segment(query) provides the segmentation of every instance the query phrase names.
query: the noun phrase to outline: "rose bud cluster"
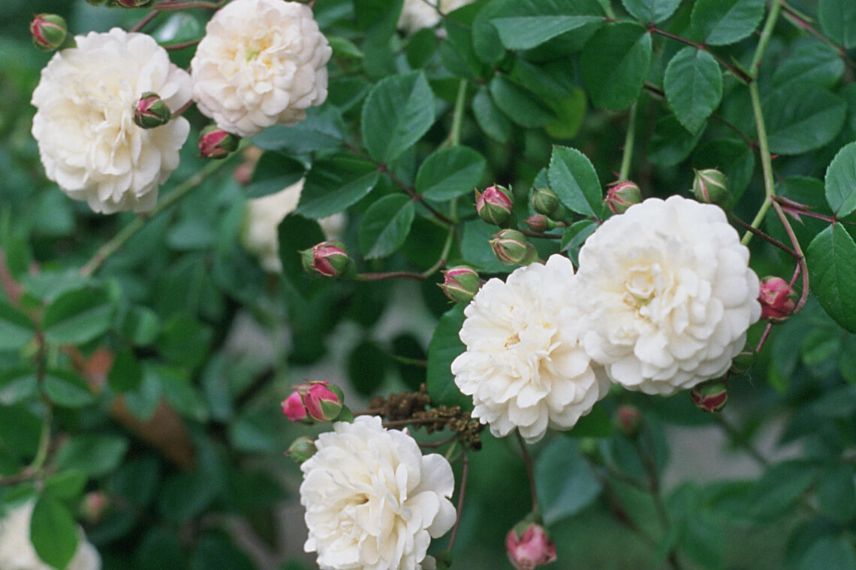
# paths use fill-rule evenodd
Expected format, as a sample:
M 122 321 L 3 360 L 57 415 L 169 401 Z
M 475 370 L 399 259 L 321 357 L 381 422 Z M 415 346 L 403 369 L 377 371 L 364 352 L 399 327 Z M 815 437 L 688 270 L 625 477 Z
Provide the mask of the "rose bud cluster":
M 52 51 L 60 48 L 65 42 L 67 38 L 68 32 L 66 21 L 61 16 L 54 14 L 37 14 L 30 23 L 30 29 L 32 40 L 35 46 L 44 51 Z
M 438 285 L 446 296 L 453 302 L 458 303 L 469 303 L 473 298 L 480 288 L 482 283 L 478 273 L 472 268 L 465 266 L 455 266 L 443 272 L 444 279 L 442 283 Z
M 198 147 L 200 155 L 204 158 L 213 159 L 221 159 L 225 158 L 238 149 L 241 138 L 230 133 L 214 125 L 210 125 L 201 132 L 198 142 Z
M 282 403 L 283 414 L 292 422 L 302 422 L 309 423 L 334 421 L 341 415 L 344 408 L 344 396 L 341 389 L 325 380 L 312 381 L 296 386 L 291 394 Z
M 545 528 L 536 523 L 523 521 L 510 530 L 506 537 L 506 548 L 509 560 L 516 570 L 532 570 L 536 568 L 556 561 L 557 557 L 555 544 L 551 540 Z
M 620 181 L 609 186 L 605 200 L 605 204 L 612 214 L 622 214 L 627 211 L 630 207 L 641 202 L 642 198 L 641 191 L 638 185 L 631 181 Z
M 779 277 L 772 276 L 764 278 L 761 282 L 759 298 L 761 305 L 761 318 L 776 323 L 782 322 L 788 319 L 794 311 L 796 304 L 794 299 L 795 293 L 793 289 L 787 281 Z
M 696 170 L 693 185 L 693 192 L 694 196 L 699 202 L 719 205 L 726 208 L 730 203 L 732 198 L 728 186 L 728 180 L 726 175 L 716 169 L 705 169 L 703 170 Z
M 726 384 L 718 381 L 714 381 L 696 386 L 690 393 L 691 398 L 696 407 L 701 410 L 710 413 L 716 413 L 722 410 L 726 406 L 728 399 L 728 392 Z
M 537 251 L 533 245 L 528 241 L 523 233 L 519 231 L 511 229 L 503 229 L 495 234 L 489 242 L 491 248 L 498 260 L 507 265 L 526 265 L 535 261 L 538 256 Z
M 476 190 L 475 195 L 477 213 L 482 220 L 488 223 L 499 226 L 505 225 L 512 216 L 513 204 L 513 198 L 510 190 L 500 185 L 493 185 L 488 187 L 482 192 Z
M 317 274 L 325 277 L 336 278 L 341 276 L 348 272 L 351 267 L 351 261 L 349 256 L 342 243 L 337 241 L 326 241 L 315 245 L 311 248 L 300 252 L 303 266 L 305 271 L 311 274 Z
M 168 123 L 172 117 L 172 112 L 164 100 L 157 94 L 153 92 L 145 92 L 137 102 L 134 108 L 134 121 L 137 126 L 146 129 L 150 129 L 162 126 Z

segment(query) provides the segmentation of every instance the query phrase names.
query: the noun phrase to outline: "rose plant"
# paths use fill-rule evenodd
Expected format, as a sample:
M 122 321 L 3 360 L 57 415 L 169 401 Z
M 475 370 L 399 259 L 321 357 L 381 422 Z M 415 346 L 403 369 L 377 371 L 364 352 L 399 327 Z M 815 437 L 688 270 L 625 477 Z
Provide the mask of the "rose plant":
M 856 569 L 856 99 L 856 3 L 848 0 L 54 0 L 8 1 L 0 5 L 0 165 L 0 570 L 221 569 L 419 570 L 504 567 L 843 570 Z

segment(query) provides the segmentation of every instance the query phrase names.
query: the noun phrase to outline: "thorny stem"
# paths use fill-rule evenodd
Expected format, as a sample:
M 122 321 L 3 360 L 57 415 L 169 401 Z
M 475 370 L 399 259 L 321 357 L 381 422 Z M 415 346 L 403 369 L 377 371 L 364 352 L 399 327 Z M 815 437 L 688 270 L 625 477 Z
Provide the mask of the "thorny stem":
M 779 202 L 774 200 L 772 205 L 790 240 L 796 255 L 797 266 L 802 279 L 802 284 L 800 297 L 794 309 L 793 314 L 800 312 L 804 307 L 807 301 L 810 288 L 810 279 L 806 259 L 800 244 L 787 216 Z
M 530 488 L 530 498 L 532 509 L 532 514 L 537 518 L 540 512 L 539 507 L 536 481 L 534 471 L 534 462 L 530 454 L 526 443 L 522 436 L 517 432 L 517 438 L 520 445 L 522 455 L 525 465 Z
M 772 0 L 767 18 L 759 40 L 751 66 L 751 70 L 753 82 L 757 80 L 764 54 L 771 38 L 782 7 L 782 0 Z
M 81 274 L 86 277 L 90 276 L 99 270 L 106 260 L 118 251 L 132 238 L 145 227 L 146 223 L 171 207 L 200 185 L 209 177 L 225 166 L 230 161 L 226 160 L 212 161 L 193 176 L 178 186 L 157 205 L 151 212 L 141 215 L 136 218 L 111 239 L 100 247 L 93 256 L 81 269 Z
M 457 537 L 462 518 L 469 474 L 469 455 L 464 452 L 462 462 L 461 481 L 457 506 L 457 518 L 451 534 L 447 548 L 448 553 L 452 551 L 456 542 Z
M 770 336 L 773 326 L 773 322 L 768 322 L 763 332 L 761 337 L 758 342 L 754 351 L 756 354 L 761 352 Z
M 751 228 L 759 228 L 772 204 L 775 193 L 775 185 L 768 140 L 757 82 L 749 84 L 749 88 L 758 136 L 759 150 L 761 158 L 764 179 L 765 193 L 765 199 L 751 224 Z M 749 245 L 753 235 L 750 230 L 743 235 L 742 244 Z
M 619 176 L 619 181 L 623 181 L 628 179 L 629 174 L 632 162 L 635 140 L 635 127 L 637 112 L 637 104 L 633 104 L 630 109 L 628 121 L 628 125 L 624 144 L 623 153 Z
M 776 247 L 784 251 L 796 259 L 799 255 L 790 247 L 773 237 L 759 229 L 754 227 L 733 215 L 729 215 L 729 217 L 732 222 L 771 244 Z

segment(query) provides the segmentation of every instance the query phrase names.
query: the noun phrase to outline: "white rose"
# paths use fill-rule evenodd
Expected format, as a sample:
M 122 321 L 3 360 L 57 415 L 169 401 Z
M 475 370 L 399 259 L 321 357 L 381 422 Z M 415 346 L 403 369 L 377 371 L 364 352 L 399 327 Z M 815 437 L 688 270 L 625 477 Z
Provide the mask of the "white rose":
M 437 25 L 441 20 L 442 16 L 451 12 L 465 5 L 472 3 L 475 0 L 439 0 L 439 8 L 436 0 L 404 0 L 402 10 L 398 24 L 398 28 L 412 34 L 424 28 L 431 28 Z
M 0 523 L 0 570 L 53 570 L 40 560 L 32 545 L 30 537 L 30 522 L 35 503 L 30 502 L 22 505 L 9 512 Z M 93 546 L 87 542 L 81 530 L 78 550 L 65 570 L 100 570 L 101 566 L 100 556 Z
M 672 195 L 668 200 L 649 199 L 606 221 L 588 240 L 580 252 L 580 268 L 577 278 L 581 289 L 577 299 L 591 310 L 589 330 L 584 337 L 585 347 L 593 359 L 605 366 L 610 378 L 627 388 L 651 394 L 669 394 L 721 376 L 729 369 L 732 360 L 744 347 L 747 329 L 760 318 L 759 279 L 748 266 L 749 250 L 741 244 L 736 230 L 729 225 L 724 213 L 719 207 Z
M 466 318 L 459 336 L 468 349 L 451 363 L 456 384 L 463 394 L 474 397 L 473 416 L 489 424 L 493 435 L 504 437 L 516 428 L 527 442 L 536 442 L 544 436 L 548 427 L 563 430 L 569 429 L 607 393 L 609 384 L 603 372 L 593 367 L 580 342 L 580 326 L 584 321 L 576 315 L 570 302 L 575 297 L 573 266 L 565 256 L 552 255 L 545 265 L 534 264 L 515 270 L 506 281 L 491 279 L 480 290 L 465 311 Z
M 244 221 L 242 236 L 242 242 L 246 250 L 258 258 L 264 270 L 270 273 L 282 273 L 282 267 L 279 255 L 278 226 L 286 216 L 297 209 L 304 183 L 303 179 L 279 192 L 248 201 Z M 326 239 L 337 239 L 344 231 L 345 219 L 343 213 L 334 215 L 318 220 Z
M 96 213 L 112 213 L 127 210 L 142 212 L 152 209 L 157 201 L 158 188 L 178 166 L 180 149 L 186 140 L 190 129 L 186 119 L 179 117 L 160 127 L 146 130 L 139 127 L 133 121 L 135 103 L 144 92 L 156 92 L 174 112 L 185 105 L 191 98 L 191 84 L 189 74 L 170 63 L 168 53 L 149 36 L 115 28 L 108 33 L 92 33 L 76 38 L 76 47 L 57 52 L 42 71 L 40 83 L 33 94 L 32 103 L 37 109 L 32 128 L 48 178 L 54 181 L 72 198 L 86 201 Z
M 216 13 L 207 25 L 206 34 L 200 43 L 191 64 L 193 83 L 193 95 L 201 112 L 215 121 L 220 128 L 245 137 L 254 135 L 273 124 L 292 124 L 303 120 L 309 107 L 320 105 L 326 100 L 328 78 L 326 66 L 333 52 L 313 17 L 312 10 L 304 4 L 279 0 L 234 0 Z
M 322 433 L 316 442 L 317 453 L 302 465 L 304 480 L 300 488 L 301 503 L 305 508 L 309 537 L 305 546 L 306 552 L 318 552 L 318 564 L 322 570 L 426 570 L 432 562 L 426 555 L 431 539 L 440 537 L 450 530 L 456 521 L 456 511 L 450 500 L 455 487 L 452 468 L 443 456 L 435 454 L 423 456 L 416 441 L 405 432 L 384 429 L 380 418 L 363 416 L 351 423 L 337 422 L 333 432 Z

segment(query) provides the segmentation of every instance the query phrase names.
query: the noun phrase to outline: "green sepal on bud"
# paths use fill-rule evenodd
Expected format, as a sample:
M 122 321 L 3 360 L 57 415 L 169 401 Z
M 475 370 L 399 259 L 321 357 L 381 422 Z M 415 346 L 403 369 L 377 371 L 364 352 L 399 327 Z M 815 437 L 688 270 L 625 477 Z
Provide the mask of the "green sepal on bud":
M 298 464 L 301 464 L 309 459 L 317 452 L 317 448 L 313 439 L 306 436 L 301 436 L 294 440 L 287 450 L 286 455 Z
M 444 281 L 438 285 L 446 296 L 447 298 L 456 303 L 469 303 L 473 298 L 480 288 L 482 283 L 479 274 L 472 268 L 465 266 L 455 266 L 443 272 Z
M 535 247 L 528 241 L 523 233 L 519 231 L 511 229 L 503 229 L 496 233 L 489 242 L 491 248 L 498 260 L 507 265 L 528 265 L 538 259 L 538 253 Z
M 715 413 L 719 412 L 726 406 L 728 399 L 728 390 L 726 384 L 720 381 L 715 381 L 702 384 L 693 388 L 690 394 L 692 400 L 696 407 L 701 410 L 710 413 Z
M 168 123 L 172 117 L 172 113 L 165 101 L 163 101 L 159 95 L 153 92 L 145 92 L 140 98 L 134 106 L 134 121 L 136 125 L 144 129 L 150 129 L 159 127 Z
M 706 169 L 702 170 L 696 170 L 693 185 L 693 192 L 695 199 L 700 202 L 718 205 L 724 208 L 730 205 L 732 197 L 728 187 L 728 179 L 726 175 L 717 169 Z
M 556 194 L 550 188 L 535 188 L 532 193 L 531 202 L 533 210 L 537 213 L 549 217 L 556 213 L 561 204 Z
M 68 37 L 68 28 L 64 18 L 55 14 L 46 14 L 42 13 L 35 16 L 30 24 L 30 30 L 33 43 L 38 48 L 44 51 L 53 51 L 62 47 Z
M 495 184 L 480 192 L 476 189 L 475 194 L 476 209 L 480 218 L 487 223 L 499 226 L 504 226 L 511 219 L 513 208 L 513 197 L 511 191 L 507 188 Z

